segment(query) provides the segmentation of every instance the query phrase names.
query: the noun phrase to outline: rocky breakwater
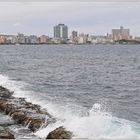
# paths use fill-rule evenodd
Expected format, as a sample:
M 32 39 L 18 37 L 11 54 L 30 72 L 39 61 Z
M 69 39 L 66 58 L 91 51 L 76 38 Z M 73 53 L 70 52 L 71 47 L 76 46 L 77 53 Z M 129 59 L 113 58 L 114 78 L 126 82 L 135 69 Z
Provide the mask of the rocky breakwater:
M 6 114 L 11 116 L 16 122 L 26 126 L 28 126 L 29 129 L 34 132 L 40 128 L 43 127 L 47 126 L 50 122 L 54 122 L 55 121 L 53 117 L 45 110 L 41 109 L 39 105 L 36 105 L 28 102 L 23 98 L 16 98 L 13 96 L 13 92 L 12 92 L 5 88 L 1 86 L 0 87 L 0 111 L 5 113 Z
M 14 124 L 22 124 L 22 125 L 27 127 L 33 132 L 37 131 L 39 129 L 47 126 L 48 124 L 56 122 L 55 121 L 55 119 L 46 111 L 48 110 L 43 109 L 38 105 L 28 102 L 23 98 L 17 98 L 13 96 L 13 92 L 12 92 L 5 88 L 1 86 L 0 87 L 0 112 L 4 113 L 5 115 L 9 115 L 14 120 Z M 71 138 L 72 134 L 71 132 L 65 130 L 65 128 L 61 127 L 58 128 L 48 134 L 47 139 L 69 139 Z M 3 138 L 5 139 L 14 138 L 13 134 L 7 129 L 8 128 L 0 125 L 0 139 Z M 7 125 L 9 125 L 8 123 Z

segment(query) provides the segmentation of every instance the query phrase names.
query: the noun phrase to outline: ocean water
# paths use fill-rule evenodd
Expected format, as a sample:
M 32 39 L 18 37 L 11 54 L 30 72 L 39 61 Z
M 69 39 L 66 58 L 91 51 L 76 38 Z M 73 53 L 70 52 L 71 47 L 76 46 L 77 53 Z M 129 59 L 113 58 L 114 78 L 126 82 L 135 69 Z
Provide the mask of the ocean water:
M 50 131 L 60 126 L 63 126 L 74 134 L 73 138 L 140 138 L 140 60 L 140 46 L 130 45 L 103 45 L 76 46 L 72 45 L 46 45 L 34 46 L 24 45 L 20 46 L 4 45 L 0 47 L 0 85 L 5 86 L 14 92 L 14 96 L 19 97 L 25 97 L 27 101 L 41 105 L 42 108 L 46 108 L 50 114 L 52 114 L 57 120 L 57 122 L 49 125 L 45 128 L 39 130 L 34 134 L 41 138 L 45 138 Z

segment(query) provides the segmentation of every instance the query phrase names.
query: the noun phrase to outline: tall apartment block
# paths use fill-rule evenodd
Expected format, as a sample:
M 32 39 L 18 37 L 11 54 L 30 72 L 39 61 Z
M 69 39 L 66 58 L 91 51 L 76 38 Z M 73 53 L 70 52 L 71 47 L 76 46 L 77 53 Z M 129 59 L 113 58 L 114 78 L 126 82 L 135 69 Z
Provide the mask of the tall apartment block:
M 55 26 L 54 27 L 54 38 L 65 39 L 69 38 L 68 37 L 68 27 L 64 24 L 59 24 Z

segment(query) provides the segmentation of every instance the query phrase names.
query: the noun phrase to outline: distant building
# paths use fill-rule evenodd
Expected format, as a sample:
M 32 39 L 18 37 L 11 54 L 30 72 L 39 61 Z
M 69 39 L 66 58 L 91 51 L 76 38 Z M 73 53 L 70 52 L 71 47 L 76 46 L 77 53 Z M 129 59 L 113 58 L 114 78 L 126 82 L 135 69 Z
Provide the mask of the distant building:
M 12 41 L 12 37 L 11 36 L 7 36 L 6 39 L 6 44 L 12 44 L 11 39 Z
M 78 36 L 78 32 L 76 31 L 72 31 L 72 38 L 76 38 Z
M 39 43 L 41 44 L 45 44 L 50 43 L 50 38 L 48 36 L 44 35 L 43 35 L 39 37 Z
M 6 42 L 6 36 L 4 35 L 0 35 L 0 44 L 5 44 Z
M 18 33 L 17 38 L 18 43 L 20 44 L 24 44 L 25 42 L 25 38 L 24 34 Z
M 78 40 L 78 44 L 86 44 L 88 39 L 88 35 L 86 34 L 82 34 L 84 33 L 80 34 L 79 33 Z
M 25 36 L 25 42 L 26 44 L 30 44 L 30 40 L 29 36 Z
M 139 41 L 140 41 L 140 37 L 135 37 L 134 40 Z
M 17 36 L 15 35 L 11 35 L 11 42 L 12 44 L 16 44 L 17 42 Z
M 78 32 L 76 31 L 72 31 L 72 35 L 70 37 L 69 43 L 72 44 L 77 44 L 78 42 Z
M 128 29 L 124 29 L 121 25 L 120 29 L 112 29 L 112 37 L 114 41 L 125 39 L 128 40 L 130 37 L 130 30 Z
M 29 39 L 30 44 L 38 44 L 39 42 L 38 37 L 35 35 L 31 35 L 30 34 Z
M 68 27 L 64 24 L 59 24 L 55 26 L 54 27 L 54 38 L 67 39 L 68 37 Z

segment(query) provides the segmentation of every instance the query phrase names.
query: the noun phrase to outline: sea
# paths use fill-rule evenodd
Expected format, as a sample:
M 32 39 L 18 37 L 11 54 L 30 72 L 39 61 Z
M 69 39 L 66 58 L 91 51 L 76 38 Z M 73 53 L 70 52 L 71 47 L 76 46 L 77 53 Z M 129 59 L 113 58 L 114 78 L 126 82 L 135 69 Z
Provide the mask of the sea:
M 48 125 L 47 127 L 40 129 L 33 134 L 40 138 L 46 138 L 49 132 L 60 126 L 64 126 L 65 128 L 73 133 L 73 138 L 118 138 L 133 139 L 140 138 L 140 45 L 0 45 L 0 85 L 4 86 L 14 92 L 14 97 L 22 97 L 31 103 L 38 104 L 56 118 L 56 122 Z M 1 116 L 0 121 L 3 119 Z

